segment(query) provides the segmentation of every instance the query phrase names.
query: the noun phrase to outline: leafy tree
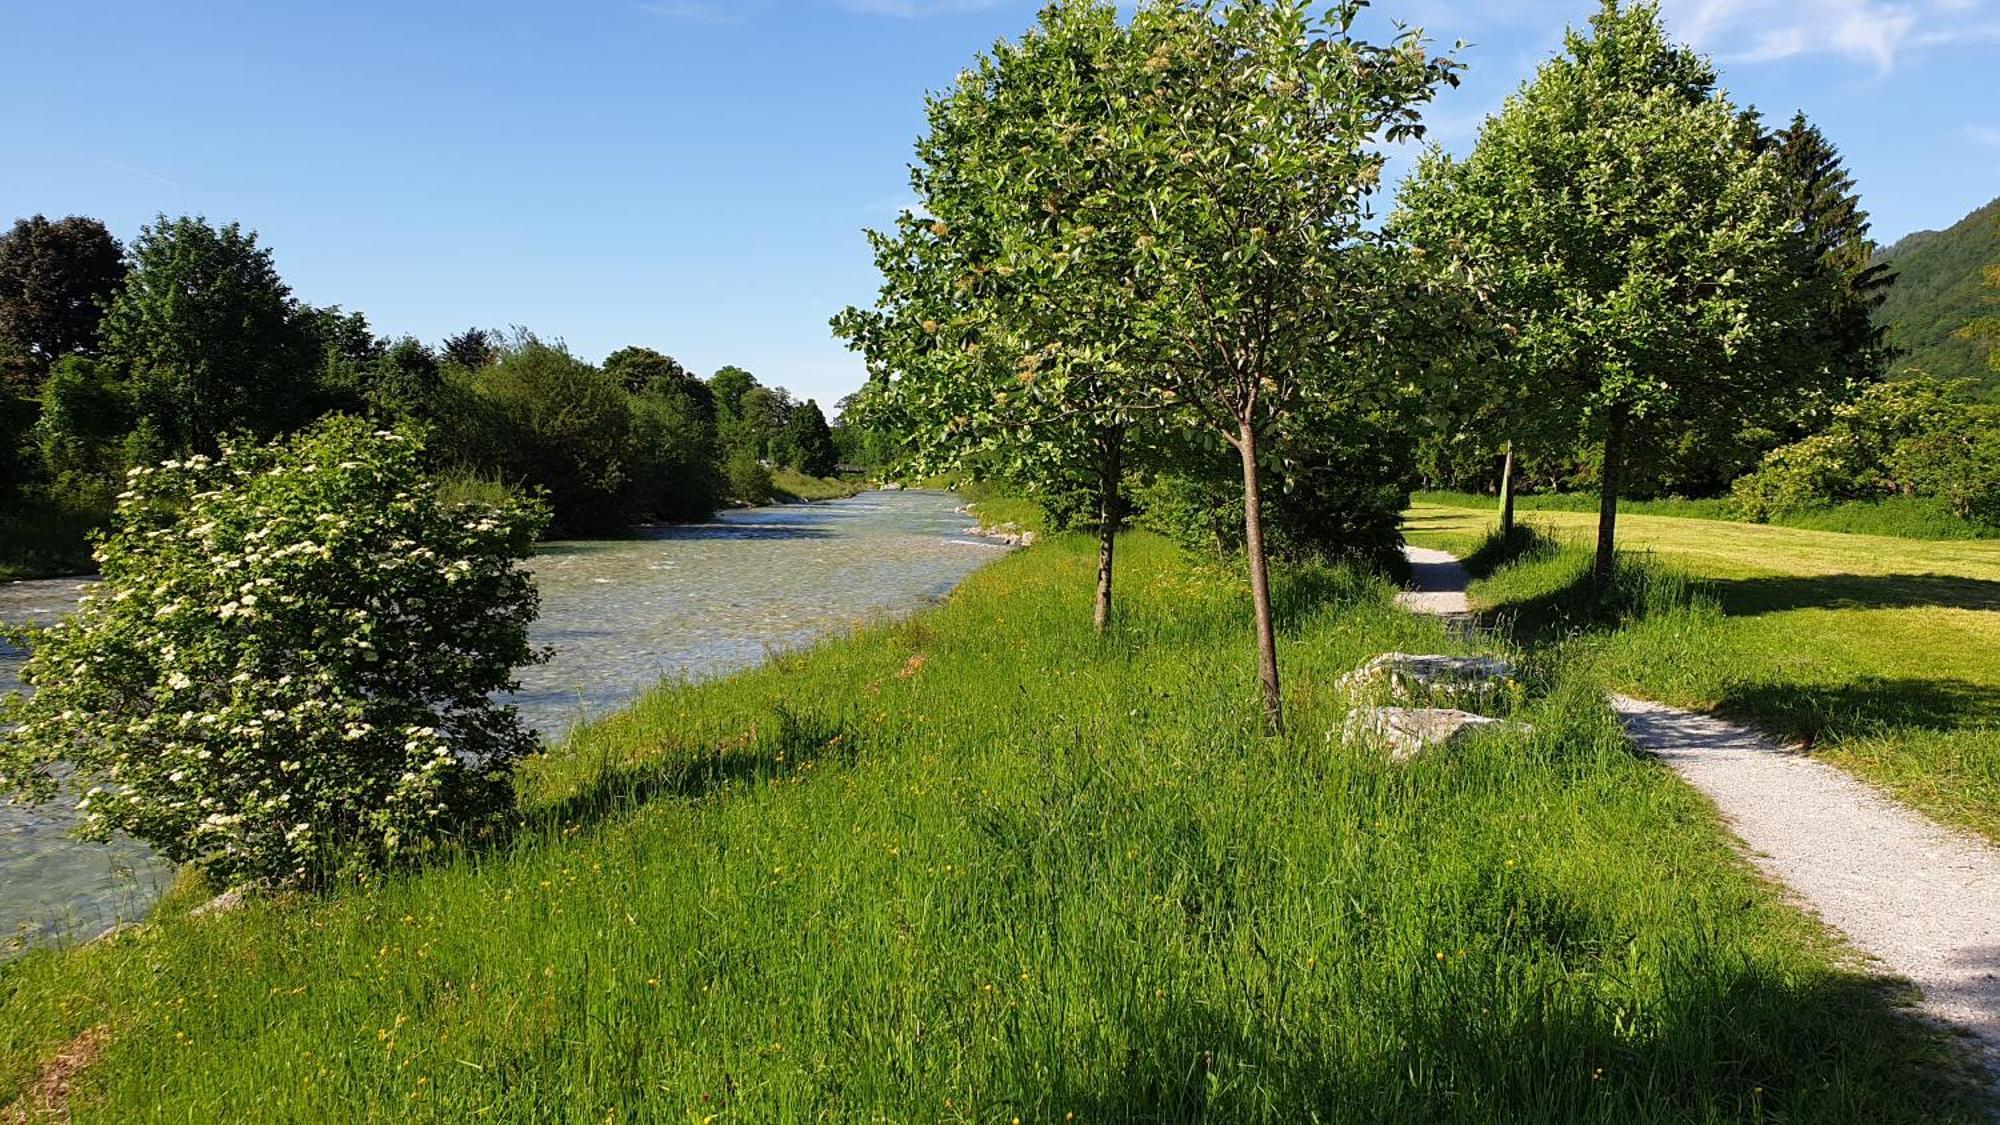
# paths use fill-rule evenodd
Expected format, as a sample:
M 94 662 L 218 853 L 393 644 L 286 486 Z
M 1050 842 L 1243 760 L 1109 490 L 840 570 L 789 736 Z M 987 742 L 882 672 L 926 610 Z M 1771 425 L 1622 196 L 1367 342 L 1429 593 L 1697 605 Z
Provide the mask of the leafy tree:
M 42 463 L 53 477 L 59 491 L 73 495 L 96 493 L 108 501 L 124 469 L 123 441 L 134 425 L 134 408 L 126 387 L 114 379 L 105 364 L 75 355 L 59 360 L 44 383 L 35 431 Z
M 1991 314 L 1977 318 L 1960 330 L 1957 335 L 1968 339 L 1985 341 L 1987 345 L 1987 363 L 1990 370 L 2000 374 L 2000 310 Z M 2000 305 L 2000 260 L 1984 269 L 1985 283 L 1989 291 L 1988 304 Z
M 512 766 L 537 743 L 511 708 L 494 705 L 492 694 L 513 688 L 513 669 L 537 659 L 527 640 L 538 597 L 521 565 L 545 519 L 531 504 L 455 505 L 439 501 L 415 442 L 338 417 L 280 446 L 230 445 L 219 462 L 200 456 L 135 470 L 98 558 L 105 579 L 72 617 L 35 635 L 23 677 L 35 694 L 8 700 L 7 719 L 20 725 L 0 738 L 0 788 L 43 802 L 56 795 L 63 770 L 77 789 L 84 835 L 134 834 L 176 861 L 195 864 L 220 883 L 316 884 L 347 870 L 396 862 L 492 824 L 513 811 Z
M 315 411 L 319 345 L 311 317 L 302 314 L 256 235 L 233 223 L 217 229 L 199 217 L 161 218 L 144 229 L 131 248 L 131 271 L 103 321 L 104 357 L 131 378 L 140 414 L 172 449 L 216 453 L 222 436 L 238 430 L 266 437 L 302 423 Z
M 23 371 L 37 378 L 62 356 L 95 352 L 105 306 L 124 281 L 123 249 L 99 220 L 77 216 L 54 221 L 38 215 L 17 221 L 0 239 L 0 352 L 10 352 L 20 360 Z M 33 394 L 37 385 L 30 383 L 17 389 Z
M 643 393 L 655 384 L 676 385 L 691 378 L 687 371 L 671 357 L 650 348 L 631 346 L 613 352 L 605 358 L 602 366 L 606 373 L 617 379 L 631 394 Z
M 725 426 L 743 418 L 742 402 L 749 391 L 761 385 L 755 376 L 742 368 L 731 365 L 721 368 L 712 375 L 707 384 L 713 402 L 717 424 Z
M 741 396 L 733 424 L 723 427 L 724 443 L 751 450 L 757 457 L 782 464 L 794 460 L 785 442 L 789 417 L 793 408 L 788 393 L 782 389 L 757 385 L 750 388 Z
M 842 313 L 834 328 L 868 357 L 872 377 L 859 414 L 910 439 L 894 461 L 919 474 L 960 471 L 1001 477 L 1042 497 L 1046 508 L 1078 492 L 1093 497 L 1100 548 L 1095 623 L 1102 632 L 1110 621 L 1116 536 L 1124 516 L 1123 490 L 1134 415 L 1171 405 L 1126 379 L 1126 365 L 1137 344 L 1136 257 L 1129 224 L 1077 221 L 1122 181 L 1113 131 L 1123 83 L 1139 73 L 1113 4 L 1076 0 L 1047 7 L 1036 30 L 1017 43 L 1001 43 L 963 74 L 953 90 L 932 99 L 911 180 L 920 208 L 901 215 L 894 233 L 870 233 L 883 283 L 875 308 Z
M 1130 27 L 1134 45 L 1119 83 L 1127 94 L 1101 168 L 1107 187 L 1071 214 L 1076 227 L 1122 231 L 1136 251 L 1133 293 L 1145 362 L 1127 366 L 1147 379 L 1154 398 L 1178 404 L 1184 417 L 1231 447 L 1240 461 L 1245 529 L 1265 707 L 1273 726 L 1283 723 L 1264 526 L 1264 477 L 1273 437 L 1292 424 L 1303 405 L 1388 393 L 1381 347 L 1409 294 L 1396 254 L 1381 252 L 1388 238 L 1369 222 L 1368 202 L 1386 161 L 1380 145 L 1419 134 L 1418 112 L 1441 85 L 1455 81 L 1456 62 L 1430 53 L 1415 31 L 1378 46 L 1352 34 L 1360 3 L 1335 3 L 1320 19 L 1306 0 L 1188 2 L 1143 6 Z
M 1487 123 L 1472 154 L 1463 163 L 1433 155 L 1406 192 L 1405 210 L 1419 218 L 1427 251 L 1457 259 L 1480 280 L 1507 328 L 1511 364 L 1534 393 L 1522 400 L 1552 427 L 1566 427 L 1599 449 L 1600 514 L 1595 579 L 1605 585 L 1613 569 L 1617 504 L 1630 461 L 1690 434 L 1737 433 L 1748 420 L 1795 412 L 1834 366 L 1778 354 L 1805 341 L 1806 310 L 1826 307 L 1813 290 L 1822 277 L 1794 233 L 1795 211 L 1774 157 L 1759 154 L 1754 125 L 1716 90 L 1716 74 L 1707 60 L 1667 40 L 1655 6 L 1606 0 L 1586 33 L 1571 31 L 1563 54 L 1549 62 Z
M 491 331 L 474 327 L 445 339 L 439 347 L 443 361 L 469 371 L 478 371 L 498 361 L 500 357 L 500 342 Z
M 629 397 L 613 378 L 561 348 L 527 336 L 505 349 L 499 361 L 473 375 L 475 392 L 482 404 L 483 431 L 475 439 L 474 463 L 498 466 L 507 478 L 545 489 L 558 527 L 572 533 L 604 532 L 623 526 L 634 514 L 624 502 L 632 493 L 632 414 Z
M 724 468 L 729 496 L 739 502 L 753 505 L 768 504 L 774 496 L 774 485 L 771 474 L 751 448 L 737 447 L 728 454 Z
M 788 443 L 796 454 L 796 468 L 809 475 L 820 477 L 831 476 L 838 462 L 838 455 L 829 425 L 816 401 L 809 399 L 793 409 L 787 423 Z

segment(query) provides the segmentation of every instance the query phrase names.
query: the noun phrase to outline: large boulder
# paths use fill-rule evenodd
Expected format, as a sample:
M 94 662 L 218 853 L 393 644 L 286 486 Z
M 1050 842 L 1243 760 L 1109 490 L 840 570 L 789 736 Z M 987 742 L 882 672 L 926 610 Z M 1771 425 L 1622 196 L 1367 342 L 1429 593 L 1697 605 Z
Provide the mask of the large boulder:
M 1337 681 L 1355 702 L 1391 700 L 1409 702 L 1488 700 L 1502 694 L 1513 683 L 1514 669 L 1510 662 L 1498 656 L 1459 656 L 1393 653 L 1376 656 Z
M 1518 733 L 1532 733 L 1532 728 L 1525 724 L 1480 715 L 1458 709 L 1389 707 L 1357 707 L 1349 713 L 1343 729 L 1343 742 L 1349 745 L 1372 745 L 1387 749 L 1392 760 L 1407 760 L 1432 747 L 1448 746 L 1477 731 L 1500 730 Z

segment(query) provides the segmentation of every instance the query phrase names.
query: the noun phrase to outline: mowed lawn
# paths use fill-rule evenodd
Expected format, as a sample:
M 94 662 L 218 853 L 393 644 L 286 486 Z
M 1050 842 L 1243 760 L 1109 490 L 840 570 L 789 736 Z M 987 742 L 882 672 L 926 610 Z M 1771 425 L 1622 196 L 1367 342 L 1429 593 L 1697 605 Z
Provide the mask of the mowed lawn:
M 1749 870 L 1699 797 L 1627 749 L 1592 680 L 1531 660 L 1518 713 L 1535 727 L 1400 764 L 1336 737 L 1350 703 L 1335 681 L 1371 654 L 1453 648 L 1440 625 L 1394 609 L 1387 582 L 1336 570 L 1287 570 L 1278 590 L 1292 725 L 1282 738 L 1262 733 L 1245 588 L 1237 573 L 1136 533 L 1121 546 L 1119 616 L 1108 639 L 1089 630 L 1094 544 L 1068 535 L 996 561 L 930 614 L 835 640 L 717 683 L 666 687 L 534 764 L 524 828 L 510 844 L 337 892 L 200 920 L 171 903 L 148 929 L 74 951 L 33 953 L 0 967 L 0 1111 L 69 1047 L 90 1062 L 73 1076 L 68 1109 L 81 1121 L 1557 1121 L 1950 1121 L 1977 1115 L 1956 1048 Z
M 1906 801 L 1944 820 L 2000 840 L 2000 541 L 1938 542 L 1634 514 L 1619 519 L 1620 546 L 1697 580 L 1696 604 L 1678 612 L 1639 614 L 1591 640 L 1613 685 L 1669 703 L 1713 709 L 1758 723 L 1889 789 Z M 1525 512 L 1520 519 L 1575 544 L 1565 559 L 1522 560 L 1474 585 L 1474 602 L 1501 615 L 1536 616 L 1537 602 L 1576 577 L 1585 546 L 1594 541 L 1595 513 Z M 1406 517 L 1411 541 L 1470 552 L 1494 526 L 1492 510 L 1417 506 Z

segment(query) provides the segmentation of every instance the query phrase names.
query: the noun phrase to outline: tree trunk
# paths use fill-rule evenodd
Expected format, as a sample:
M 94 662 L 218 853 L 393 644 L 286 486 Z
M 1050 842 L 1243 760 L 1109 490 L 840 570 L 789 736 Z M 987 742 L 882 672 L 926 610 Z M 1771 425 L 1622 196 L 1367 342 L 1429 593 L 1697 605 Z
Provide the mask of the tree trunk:
M 1619 493 L 1623 468 L 1626 415 L 1624 407 L 1614 407 L 1607 424 L 1602 465 L 1598 537 L 1592 584 L 1600 595 L 1609 590 L 1615 567 L 1615 533 Z
M 1246 549 L 1249 564 L 1259 652 L 1259 671 L 1267 719 L 1273 732 L 1283 732 L 1283 714 L 1270 592 L 1268 567 L 1263 534 L 1263 518 L 1256 429 L 1247 421 L 1240 425 L 1238 447 L 1242 462 L 1244 486 Z
M 1506 442 L 1499 493 L 1500 529 L 1503 545 L 1511 540 L 1515 519 L 1515 505 L 1514 484 L 1515 458 L 1512 440 Z
M 1122 428 L 1111 428 L 1099 433 L 1099 553 L 1094 623 L 1096 632 L 1101 635 L 1107 631 L 1112 611 L 1115 540 L 1121 525 L 1123 513 L 1120 492 L 1122 481 L 1122 447 L 1124 432 Z

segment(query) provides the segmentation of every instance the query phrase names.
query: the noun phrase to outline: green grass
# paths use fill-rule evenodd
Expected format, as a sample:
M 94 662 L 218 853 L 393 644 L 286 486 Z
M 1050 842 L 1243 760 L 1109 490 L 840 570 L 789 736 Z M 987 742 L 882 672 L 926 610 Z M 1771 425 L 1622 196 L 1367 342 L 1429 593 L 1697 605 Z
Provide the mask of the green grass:
M 1474 602 L 1545 639 L 1573 631 L 1615 685 L 1667 702 L 1715 710 L 1755 723 L 1889 789 L 1906 801 L 1944 820 L 2000 840 L 2000 542 L 1934 542 L 1635 515 L 1620 518 L 1621 544 L 1639 556 L 1628 560 L 1621 613 L 1608 620 L 1583 613 L 1592 516 L 1544 511 L 1527 518 L 1555 542 L 1496 569 L 1489 550 L 1485 578 L 1472 587 Z M 1418 506 L 1408 518 L 1412 540 L 1474 553 L 1493 523 L 1486 511 Z
M 316 900 L 264 903 L 216 920 L 168 911 L 141 933 L 66 953 L 32 953 L 0 968 L 0 1105 L 74 1035 L 107 1026 L 103 1058 L 77 1077 L 77 1120 L 1064 1121 L 1940 1121 L 1972 1114 L 1950 1047 L 1747 870 L 1702 802 L 1661 768 L 1632 756 L 1592 684 L 1542 662 L 1527 677 L 1533 736 L 1495 737 L 1403 766 L 1339 744 L 1341 673 L 1380 650 L 1451 650 L 1440 625 L 1395 611 L 1382 582 L 1328 569 L 1286 574 L 1278 590 L 1292 721 L 1288 737 L 1262 736 L 1242 583 L 1138 534 L 1122 545 L 1120 615 L 1109 639 L 1089 631 L 1093 544 L 1070 535 L 996 561 L 929 614 L 831 641 L 722 682 L 664 688 L 534 764 L 526 779 L 529 826 L 506 847 Z
M 771 470 L 773 489 L 776 500 L 782 503 L 819 501 L 852 497 L 860 491 L 859 485 L 835 478 L 814 477 L 788 467 L 779 467 Z
M 1771 520 L 1772 526 L 1926 540 L 1968 540 L 2000 538 L 2000 529 L 1966 520 L 1953 512 L 1946 502 L 1935 498 L 1894 497 L 1878 501 L 1846 503 L 1786 513 Z M 1710 520 L 1735 521 L 1739 520 L 1729 499 L 1674 499 L 1621 501 L 1620 514 L 1665 516 Z M 1516 500 L 1518 512 L 1597 512 L 1599 501 L 1595 495 L 1573 494 L 1523 495 Z M 1416 493 L 1415 504 L 1468 509 L 1497 509 L 1497 498 L 1473 493 L 1436 491 Z

